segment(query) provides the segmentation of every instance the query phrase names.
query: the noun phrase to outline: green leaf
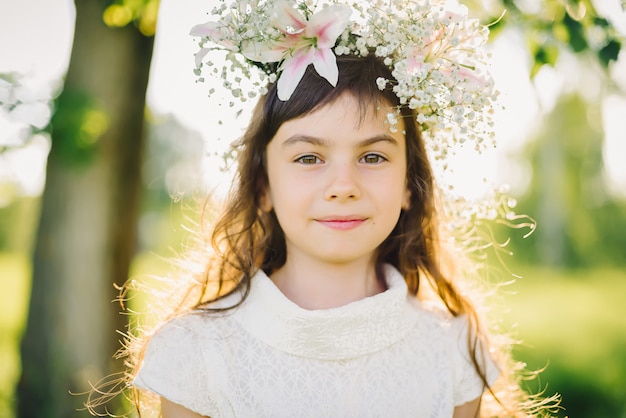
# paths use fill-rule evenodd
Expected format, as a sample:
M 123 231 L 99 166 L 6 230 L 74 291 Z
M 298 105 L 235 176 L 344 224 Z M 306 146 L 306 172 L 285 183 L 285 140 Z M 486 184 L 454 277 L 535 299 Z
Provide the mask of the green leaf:
M 559 54 L 559 49 L 557 45 L 553 43 L 541 43 L 534 39 L 529 46 L 531 53 L 533 56 L 533 65 L 531 69 L 530 77 L 533 78 L 544 65 L 554 66 L 558 60 Z
M 569 44 L 573 51 L 577 53 L 587 50 L 589 46 L 585 36 L 584 29 L 581 23 L 571 18 L 568 14 L 564 14 L 563 22 L 567 28 L 569 33 Z
M 598 51 L 598 57 L 600 61 L 605 68 L 609 68 L 608 67 L 611 61 L 616 61 L 622 46 L 620 42 L 616 40 L 611 40 L 608 44 Z
M 597 26 L 604 28 L 610 28 L 611 26 L 609 22 L 604 18 L 603 18 L 596 16 L 595 15 L 593 23 L 596 27 Z

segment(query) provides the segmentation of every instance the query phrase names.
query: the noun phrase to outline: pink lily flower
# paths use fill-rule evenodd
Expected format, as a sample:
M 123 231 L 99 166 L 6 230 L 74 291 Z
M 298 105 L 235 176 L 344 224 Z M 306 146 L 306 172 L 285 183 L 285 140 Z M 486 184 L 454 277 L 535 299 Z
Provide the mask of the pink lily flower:
M 207 37 L 216 43 L 228 50 L 235 51 L 237 50 L 237 45 L 229 38 L 230 34 L 230 29 L 221 22 L 216 22 L 210 21 L 205 23 L 196 25 L 190 30 L 190 35 L 193 36 L 205 38 Z M 195 55 L 195 63 L 197 68 L 199 68 L 202 61 L 211 48 L 201 48 Z
M 264 45 L 252 44 L 243 53 L 247 58 L 261 62 L 273 62 L 282 61 L 280 68 L 282 72 L 278 80 L 277 87 L 279 100 L 287 101 L 292 95 L 309 65 L 313 64 L 317 73 L 328 81 L 331 85 L 336 86 L 338 78 L 338 70 L 335 56 L 332 50 L 338 37 L 342 34 L 348 24 L 351 13 L 350 7 L 343 5 L 334 5 L 323 9 L 319 12 L 311 16 L 310 20 L 304 19 L 288 1 L 280 1 L 276 6 L 273 17 L 277 29 L 281 32 L 282 36 L 268 47 Z

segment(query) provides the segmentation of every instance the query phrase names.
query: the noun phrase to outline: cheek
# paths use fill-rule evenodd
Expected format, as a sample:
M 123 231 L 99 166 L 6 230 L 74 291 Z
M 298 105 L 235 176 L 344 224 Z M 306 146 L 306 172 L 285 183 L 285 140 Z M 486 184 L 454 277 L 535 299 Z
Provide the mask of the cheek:
M 264 194 L 266 203 L 265 207 L 276 211 L 280 211 L 284 208 L 289 208 L 295 206 L 298 201 L 302 200 L 301 196 L 306 188 L 301 179 L 297 176 L 287 170 L 280 164 L 276 164 L 268 169 L 268 185 Z
M 277 176 L 270 180 L 269 195 L 275 210 L 278 206 L 279 210 L 284 207 L 297 207 L 305 204 L 312 192 L 313 188 L 311 184 L 306 181 L 306 179 L 301 176 L 285 173 L 281 175 Z
M 386 191 L 388 197 L 390 201 L 399 202 L 402 208 L 406 206 L 410 205 L 410 201 L 411 193 L 409 187 L 406 169 L 403 167 L 397 169 L 395 173 L 388 180 Z

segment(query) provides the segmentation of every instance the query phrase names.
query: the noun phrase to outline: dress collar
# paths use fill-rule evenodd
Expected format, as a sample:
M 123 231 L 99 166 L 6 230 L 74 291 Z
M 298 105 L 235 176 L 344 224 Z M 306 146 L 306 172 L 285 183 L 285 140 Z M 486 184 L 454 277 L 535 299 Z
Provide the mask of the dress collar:
M 339 360 L 353 358 L 379 351 L 393 344 L 405 336 L 417 322 L 416 310 L 410 301 L 414 298 L 408 295 L 406 283 L 401 275 L 394 267 L 387 265 L 384 270 L 388 289 L 379 294 L 335 308 L 319 310 L 308 310 L 300 307 L 291 301 L 281 292 L 264 272 L 260 271 L 251 280 L 250 293 L 244 303 L 235 311 L 234 316 L 244 329 L 265 343 L 277 349 L 294 355 L 325 360 Z

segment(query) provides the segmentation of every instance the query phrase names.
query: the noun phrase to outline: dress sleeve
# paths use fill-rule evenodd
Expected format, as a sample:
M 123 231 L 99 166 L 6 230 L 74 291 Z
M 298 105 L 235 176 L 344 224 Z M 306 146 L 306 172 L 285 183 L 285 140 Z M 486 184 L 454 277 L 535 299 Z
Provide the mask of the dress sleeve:
M 224 380 L 220 374 L 226 372 L 219 367 L 222 363 L 216 358 L 212 358 L 207 362 L 207 352 L 202 345 L 202 318 L 196 315 L 188 315 L 167 323 L 159 329 L 149 341 L 138 372 L 133 382 L 134 387 L 148 390 L 188 409 L 205 416 L 218 417 L 223 415 L 219 401 L 222 397 L 220 393 L 218 382 Z
M 485 390 L 484 383 L 476 370 L 472 360 L 468 344 L 469 323 L 467 317 L 463 315 L 452 319 L 452 327 L 455 338 L 454 351 L 455 364 L 454 401 L 454 405 L 458 406 L 478 398 Z M 500 373 L 497 365 L 489 353 L 488 349 L 479 341 L 476 350 L 478 361 L 485 373 L 489 385 L 493 385 Z

